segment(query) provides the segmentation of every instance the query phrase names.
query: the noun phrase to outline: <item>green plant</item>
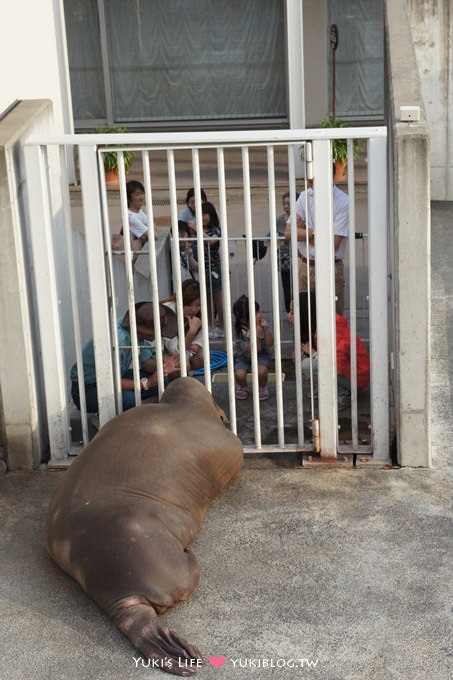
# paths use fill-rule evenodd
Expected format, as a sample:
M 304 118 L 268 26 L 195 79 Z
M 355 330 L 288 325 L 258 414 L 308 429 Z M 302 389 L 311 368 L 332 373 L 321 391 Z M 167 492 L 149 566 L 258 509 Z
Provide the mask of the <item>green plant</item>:
M 104 166 L 106 171 L 116 170 L 118 167 L 118 154 L 114 151 L 108 151 L 103 154 Z M 107 126 L 103 127 L 99 127 L 94 130 L 94 133 L 99 134 L 118 134 L 126 132 L 126 128 L 113 126 L 112 127 Z M 134 156 L 133 152 L 124 150 L 123 153 L 125 172 L 128 172 L 132 164 Z
M 347 151 L 347 139 L 332 139 L 332 150 L 333 160 L 345 164 L 347 161 L 348 152 Z M 326 115 L 320 124 L 320 128 L 342 128 L 346 127 L 345 123 L 341 120 L 331 115 Z M 353 141 L 353 156 L 355 159 L 358 155 L 360 150 L 360 145 L 359 140 L 355 139 Z

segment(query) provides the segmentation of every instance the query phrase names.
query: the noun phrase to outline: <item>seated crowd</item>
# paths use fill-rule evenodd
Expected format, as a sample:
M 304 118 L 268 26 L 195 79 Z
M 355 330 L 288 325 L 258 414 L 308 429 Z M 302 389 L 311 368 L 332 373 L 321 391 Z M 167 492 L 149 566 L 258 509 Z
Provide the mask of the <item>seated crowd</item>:
M 204 364 L 198 248 L 196 237 L 196 205 L 194 188 L 187 192 L 186 206 L 178 215 L 178 228 L 182 289 L 182 307 L 184 330 L 184 348 L 188 373 L 201 369 Z M 234 373 L 237 384 L 236 399 L 243 400 L 248 397 L 247 375 L 252 369 L 252 337 L 250 332 L 251 322 L 255 325 L 259 396 L 260 401 L 269 398 L 267 383 L 271 349 L 274 343 L 273 335 L 256 302 L 253 315 L 246 295 L 242 295 L 233 305 L 234 346 Z M 201 203 L 204 249 L 203 257 L 207 296 L 207 311 L 210 339 L 223 338 L 224 326 L 220 260 L 220 244 L 221 232 L 219 216 L 213 204 L 208 202 L 206 194 L 201 188 Z M 152 302 L 146 301 L 135 304 L 135 318 L 139 350 L 141 396 L 145 400 L 157 394 L 157 381 L 154 314 Z M 163 370 L 165 383 L 180 375 L 180 352 L 175 293 L 159 302 L 159 319 L 163 348 Z M 306 378 L 312 376 L 316 392 L 317 368 L 316 299 L 314 293 L 301 292 L 299 298 L 301 333 L 302 376 Z M 339 409 L 349 406 L 351 391 L 351 369 L 350 334 L 346 317 L 336 313 L 336 335 L 338 383 L 337 388 Z M 129 312 L 125 313 L 117 328 L 123 411 L 135 406 L 135 393 L 132 367 L 132 355 Z M 129 229 L 132 245 L 135 241 L 141 248 L 148 238 L 147 216 L 142 209 L 145 201 L 143 184 L 134 180 L 127 183 Z M 92 338 L 84 347 L 82 353 L 86 407 L 89 413 L 97 413 L 99 409 L 96 380 L 94 344 Z M 290 292 L 288 247 L 283 245 L 279 257 L 285 304 L 290 324 L 294 324 L 293 303 Z M 358 335 L 356 339 L 357 361 L 357 389 L 369 386 L 370 364 L 366 349 Z M 72 397 L 75 404 L 80 410 L 80 389 L 76 363 L 71 369 Z M 289 216 L 288 193 L 283 198 L 284 214 L 280 216 L 279 233 L 283 231 Z
M 269 398 L 267 383 L 271 349 L 274 343 L 273 333 L 255 301 L 255 313 L 251 319 L 249 299 L 243 294 L 233 305 L 234 329 L 234 373 L 237 384 L 236 399 L 243 400 L 248 397 L 249 391 L 247 376 L 252 370 L 252 337 L 250 332 L 252 320 L 255 327 L 259 396 L 260 401 Z M 157 395 L 157 374 L 154 312 L 152 302 L 135 303 L 135 321 L 139 351 L 141 399 L 145 400 Z M 201 304 L 199 283 L 191 278 L 182 283 L 182 309 L 184 320 L 184 347 L 188 374 L 204 366 L 202 323 L 200 316 Z M 159 320 L 163 352 L 163 372 L 166 383 L 180 375 L 180 347 L 178 333 L 176 294 L 159 302 Z M 308 380 L 312 376 L 316 391 L 318 374 L 317 365 L 316 300 L 313 293 L 310 297 L 310 306 L 307 293 L 300 293 L 299 300 L 302 363 L 302 377 Z M 349 407 L 351 394 L 351 341 L 347 318 L 336 313 L 337 384 L 338 410 Z M 122 404 L 123 412 L 136 405 L 132 363 L 131 328 L 130 315 L 128 311 L 118 324 L 117 335 L 121 380 Z M 99 409 L 96 379 L 94 344 L 91 338 L 84 347 L 82 353 L 86 407 L 89 413 L 97 413 Z M 370 363 L 368 353 L 361 339 L 357 335 L 356 340 L 357 374 L 357 389 L 368 387 L 370 376 Z M 80 410 L 81 395 L 77 367 L 75 363 L 71 370 L 71 394 L 76 407 Z M 294 325 L 293 300 L 287 318 Z

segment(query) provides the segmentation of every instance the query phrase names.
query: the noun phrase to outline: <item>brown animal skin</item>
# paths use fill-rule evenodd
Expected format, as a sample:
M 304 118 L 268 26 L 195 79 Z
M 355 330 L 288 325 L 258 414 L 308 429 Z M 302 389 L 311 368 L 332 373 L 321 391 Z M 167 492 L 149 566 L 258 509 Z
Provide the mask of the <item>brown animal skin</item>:
M 203 659 L 200 651 L 162 623 L 158 616 L 179 601 L 187 599 L 199 580 L 199 567 L 190 545 L 197 533 L 208 504 L 240 470 L 243 460 L 243 448 L 238 438 L 223 425 L 221 411 L 206 388 L 194 378 L 184 377 L 176 380 L 167 387 L 159 403 L 139 406 L 112 419 L 106 424 L 66 471 L 50 503 L 45 522 L 45 540 L 47 550 L 60 567 L 78 581 L 87 594 L 100 606 L 152 666 L 177 675 L 192 676 Z

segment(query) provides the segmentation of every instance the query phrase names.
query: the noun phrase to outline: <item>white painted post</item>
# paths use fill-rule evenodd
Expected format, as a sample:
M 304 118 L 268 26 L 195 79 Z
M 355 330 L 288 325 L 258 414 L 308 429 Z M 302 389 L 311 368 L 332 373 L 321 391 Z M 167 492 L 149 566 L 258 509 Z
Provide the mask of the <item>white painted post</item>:
M 183 349 L 185 346 L 185 339 L 183 305 L 181 275 L 179 233 L 178 226 L 178 216 L 176 186 L 175 163 L 173 150 L 168 150 L 167 154 L 171 213 L 172 234 L 171 249 L 173 276 L 173 284 L 176 295 L 176 302 L 178 333 L 180 352 L 179 351 L 181 376 L 187 376 L 187 357 L 186 353 Z M 163 360 L 159 357 L 159 363 Z
M 68 260 L 67 265 L 69 281 L 73 323 L 76 360 L 82 366 L 82 346 L 80 328 L 80 319 L 78 301 L 78 292 L 76 283 L 75 262 L 75 257 L 73 245 L 73 237 L 70 198 L 68 189 L 69 183 L 66 168 L 66 158 L 65 149 L 62 145 L 59 150 L 60 154 L 61 180 L 60 179 L 63 203 L 64 223 L 64 231 L 66 240 L 67 256 Z M 89 436 L 87 415 L 85 397 L 85 387 L 83 381 L 79 387 L 81 423 L 82 427 L 82 437 L 84 446 L 88 444 L 89 440 Z
M 349 206 L 349 288 L 350 295 L 349 297 L 350 319 L 350 357 L 351 371 L 350 375 L 351 391 L 351 425 L 352 445 L 354 450 L 358 450 L 358 430 L 357 377 L 357 339 L 356 270 L 356 252 L 355 233 L 356 229 L 355 212 L 355 187 L 354 166 L 353 139 L 348 139 L 347 143 L 348 149 L 348 184 Z
M 79 154 L 81 181 L 88 275 L 89 283 L 97 385 L 100 425 L 104 425 L 109 419 L 115 416 L 115 406 L 112 361 L 110 347 L 106 347 L 106 338 L 110 339 L 110 329 L 107 300 L 106 274 L 105 270 L 103 232 L 100 198 L 100 189 L 97 159 L 97 145 L 80 145 Z
M 210 364 L 208 315 L 206 303 L 207 299 L 207 289 L 204 253 L 204 241 L 202 224 L 200 163 L 199 162 L 199 152 L 198 148 L 192 148 L 192 158 L 195 202 L 197 239 L 197 248 L 198 256 L 200 293 L 202 306 L 201 309 L 204 365 L 204 383 L 207 390 L 212 392 Z
M 225 167 L 224 151 L 223 147 L 217 147 L 217 153 L 219 188 L 219 200 L 221 231 L 222 236 L 221 251 L 221 267 L 224 313 L 224 324 L 228 366 L 228 385 L 231 431 L 237 435 L 237 423 L 235 390 L 233 341 L 232 320 L 230 311 L 232 307 L 230 281 L 228 243 L 228 233 L 226 190 Z
M 314 193 L 314 214 L 316 258 L 315 262 L 318 354 L 318 393 L 319 403 L 321 456 L 337 456 L 337 383 L 336 350 L 335 291 L 334 239 L 333 220 L 333 189 L 331 144 L 329 140 L 313 140 Z
M 98 154 L 98 160 L 99 176 L 104 179 L 100 182 L 101 193 L 100 197 L 101 205 L 101 210 L 104 217 L 103 225 L 106 250 L 107 267 L 109 271 L 110 291 L 112 303 L 110 325 L 113 342 L 113 354 L 112 358 L 113 362 L 115 393 L 116 413 L 122 413 L 122 405 L 121 370 L 119 356 L 118 338 L 117 334 L 118 320 L 117 308 L 118 302 L 115 282 L 114 263 L 112 251 L 111 230 L 109 218 L 108 195 L 105 179 L 105 169 L 102 154 Z M 123 217 L 124 203 L 124 189 L 120 191 L 121 214 Z M 124 310 L 121 310 L 121 314 L 124 314 Z
M 246 243 L 247 285 L 248 289 L 249 309 L 249 317 L 253 320 L 255 313 L 255 289 L 253 265 L 252 236 L 251 189 L 250 178 L 249 148 L 243 145 L 242 150 L 243 184 L 244 192 L 244 215 L 245 221 Z M 253 402 L 254 423 L 255 437 L 255 443 L 257 450 L 262 448 L 259 397 L 258 372 L 256 323 L 250 323 L 251 364 L 252 368 Z
M 156 265 L 157 261 L 155 238 L 154 217 L 149 154 L 148 150 L 142 150 L 142 157 L 143 171 L 146 202 L 146 210 L 148 221 L 148 251 L 151 290 L 151 299 L 153 302 L 153 313 L 155 318 L 159 318 L 158 307 L 154 301 L 159 301 L 158 274 Z M 165 388 L 165 377 L 163 371 L 163 350 L 160 323 L 154 327 L 158 384 L 158 390 L 159 400 L 162 395 Z
M 278 270 L 278 259 L 279 255 L 277 245 L 276 215 L 275 186 L 275 170 L 274 147 L 268 145 L 267 150 L 268 174 L 269 200 L 269 222 L 270 242 L 271 280 L 272 302 L 273 317 L 275 320 L 273 329 L 274 343 L 276 383 L 277 418 L 278 432 L 278 443 L 280 448 L 284 448 L 284 429 L 283 406 L 283 386 L 281 360 L 281 338 L 279 318 L 279 300 L 278 291 L 279 287 Z
M 301 342 L 300 331 L 299 292 L 299 276 L 298 272 L 299 262 L 298 254 L 295 189 L 296 185 L 296 178 L 294 152 L 291 146 L 288 146 L 288 168 L 290 203 L 290 215 L 291 237 L 290 245 L 291 255 L 292 280 L 293 284 L 292 292 L 293 298 L 294 324 L 294 348 L 300 347 Z M 298 445 L 302 448 L 304 444 L 304 426 L 303 403 L 302 377 L 301 356 L 300 352 L 295 352 L 296 393 L 297 407 L 297 419 Z
M 137 328 L 135 312 L 135 296 L 133 274 L 131 243 L 127 199 L 126 177 L 123 151 L 118 151 L 118 164 L 121 204 L 121 209 L 124 241 L 125 259 L 125 269 L 127 284 L 129 317 L 130 323 L 130 333 L 132 353 L 132 365 L 134 380 L 134 395 L 136 405 L 141 405 L 141 396 L 139 352 L 138 345 Z M 117 330 L 115 328 L 113 340 L 116 346 L 118 345 L 117 340 Z M 120 407 L 119 411 L 122 412 L 122 397 Z M 117 355 L 119 358 L 119 346 Z
M 369 313 L 370 335 L 371 391 L 371 419 L 374 460 L 384 461 L 389 459 L 389 368 L 388 345 L 388 285 L 387 244 L 388 222 L 387 195 L 387 144 L 385 138 L 371 139 L 368 144 L 368 185 L 369 189 L 368 206 L 369 236 L 368 240 L 369 282 L 370 306 Z
M 50 450 L 50 465 L 67 465 L 71 446 L 66 383 L 67 377 L 64 371 L 63 348 L 56 277 L 54 264 L 55 260 L 52 237 L 52 219 L 49 201 L 50 191 L 45 161 L 46 149 L 37 145 L 26 146 L 24 148 L 30 210 L 31 236 L 34 264 L 38 313 L 40 326 L 42 360 Z

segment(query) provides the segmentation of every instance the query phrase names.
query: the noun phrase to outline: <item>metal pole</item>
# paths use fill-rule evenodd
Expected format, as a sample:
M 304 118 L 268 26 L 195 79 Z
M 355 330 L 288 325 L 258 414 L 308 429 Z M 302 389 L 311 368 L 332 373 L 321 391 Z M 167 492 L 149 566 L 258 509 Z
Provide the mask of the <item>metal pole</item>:
M 330 42 L 331 48 L 333 52 L 333 59 L 332 94 L 332 115 L 335 120 L 336 114 L 336 51 L 338 47 L 338 29 L 336 25 L 332 24 L 330 28 Z
M 333 51 L 333 97 L 332 106 L 333 118 L 336 118 L 336 53 L 337 52 Z

